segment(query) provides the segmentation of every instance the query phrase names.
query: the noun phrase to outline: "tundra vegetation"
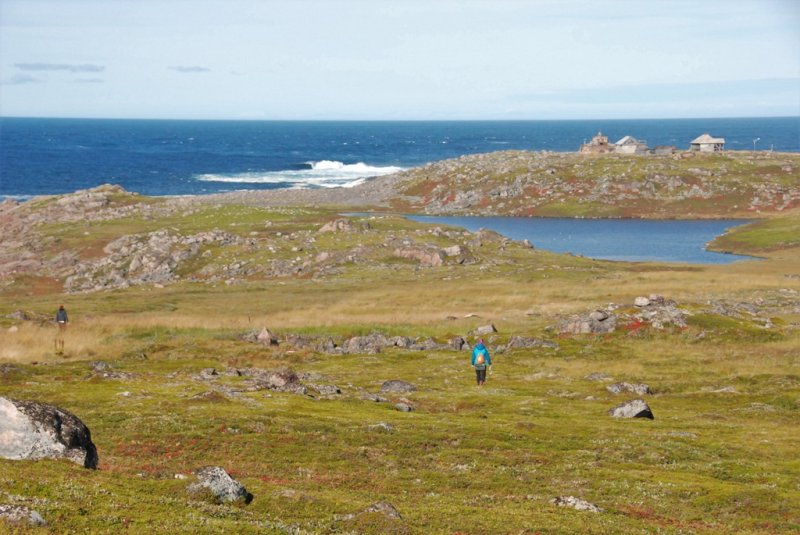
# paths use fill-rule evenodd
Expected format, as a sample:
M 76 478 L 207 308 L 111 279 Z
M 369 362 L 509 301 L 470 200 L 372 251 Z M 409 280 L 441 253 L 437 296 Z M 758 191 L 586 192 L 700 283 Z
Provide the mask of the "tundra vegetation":
M 796 452 L 800 418 L 800 218 L 797 156 L 716 155 L 688 158 L 592 157 L 503 153 L 438 163 L 391 178 L 383 200 L 373 207 L 440 211 L 461 196 L 512 214 L 582 215 L 759 216 L 758 220 L 716 239 L 711 248 L 761 257 L 724 266 L 611 262 L 545 252 L 495 234 L 419 224 L 388 213 L 346 217 L 325 202 L 288 207 L 267 198 L 146 198 L 110 187 L 0 206 L 0 397 L 43 402 L 71 412 L 89 427 L 100 460 L 96 471 L 65 460 L 0 460 L 0 507 L 34 509 L 48 524 L 0 523 L 0 528 L 26 532 L 303 533 L 788 533 L 800 530 L 800 463 Z M 719 194 L 676 201 L 641 197 L 584 201 L 566 191 L 545 201 L 530 189 L 538 177 L 563 177 L 565 161 L 587 173 L 561 183 L 659 191 L 650 174 L 668 175 Z M 193 492 L 199 468 L 221 466 L 252 495 L 252 501 L 219 502 L 209 491 Z M 478 389 L 461 337 L 471 344 L 480 328 L 492 325 L 485 337 L 495 365 L 485 387 Z M 53 316 L 61 303 L 71 315 L 63 352 L 55 353 Z M 610 410 L 635 399 L 645 403 L 655 419 L 611 417 Z M 497 173 L 479 180 L 464 170 L 483 157 Z M 492 196 L 490 190 L 520 186 L 521 196 Z

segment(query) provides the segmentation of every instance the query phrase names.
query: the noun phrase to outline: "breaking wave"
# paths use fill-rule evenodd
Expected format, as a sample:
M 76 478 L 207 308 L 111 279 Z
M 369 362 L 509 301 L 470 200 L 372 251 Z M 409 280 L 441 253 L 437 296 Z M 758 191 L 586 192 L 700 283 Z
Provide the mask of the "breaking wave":
M 352 187 L 363 183 L 367 178 L 389 174 L 402 171 L 403 167 L 391 166 L 378 167 L 368 165 L 362 162 L 351 164 L 346 164 L 340 161 L 322 160 L 314 162 L 305 162 L 299 165 L 299 169 L 275 171 L 252 172 L 229 174 L 201 174 L 194 177 L 197 181 L 249 184 L 277 184 L 292 188 L 317 188 Z

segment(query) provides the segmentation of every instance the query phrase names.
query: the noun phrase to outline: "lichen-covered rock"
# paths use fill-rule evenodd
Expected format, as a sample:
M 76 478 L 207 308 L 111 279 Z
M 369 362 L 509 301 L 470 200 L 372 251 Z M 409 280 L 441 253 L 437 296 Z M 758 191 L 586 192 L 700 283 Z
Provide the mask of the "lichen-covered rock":
M 14 400 L 0 397 L 0 457 L 17 460 L 32 460 L 46 458 L 66 458 L 87 468 L 96 468 L 99 460 L 96 448 L 91 439 L 90 432 L 80 419 L 68 412 L 54 406 L 36 402 Z
M 245 504 L 249 504 L 253 499 L 253 495 L 245 489 L 245 487 L 231 477 L 222 467 L 216 466 L 209 466 L 198 469 L 195 473 L 197 477 L 198 481 L 190 485 L 187 490 L 191 493 L 197 493 L 206 488 L 214 497 L 219 503 L 234 501 L 242 499 Z
M 641 418 L 654 419 L 654 416 L 649 406 L 644 400 L 638 399 L 634 399 L 614 407 L 608 411 L 610 416 L 617 418 Z
M 528 348 L 532 348 L 543 347 L 552 349 L 556 349 L 559 347 L 557 343 L 550 341 L 534 338 L 518 336 L 512 336 L 506 346 L 507 349 Z
M 550 501 L 555 505 L 563 507 L 570 507 L 582 511 L 588 511 L 597 513 L 602 512 L 602 509 L 587 501 L 573 496 L 559 496 Z
M 653 393 L 648 384 L 633 384 L 626 382 L 619 382 L 607 386 L 606 389 L 613 394 L 619 394 L 626 391 L 640 395 L 648 395 Z
M 381 387 L 380 392 L 383 393 L 407 393 L 411 392 L 416 391 L 416 387 L 412 384 L 401 380 L 390 380 L 384 382 Z
M 18 505 L 0 504 L 0 519 L 13 524 L 18 524 L 27 523 L 28 525 L 39 526 L 45 526 L 48 524 L 37 511 Z
M 602 310 L 597 310 L 587 314 L 574 316 L 563 322 L 559 326 L 559 332 L 567 334 L 601 334 L 613 332 L 616 327 L 616 315 Z
M 394 249 L 394 257 L 409 259 L 418 261 L 422 265 L 435 267 L 443 265 L 446 257 L 444 251 L 437 248 L 407 247 Z

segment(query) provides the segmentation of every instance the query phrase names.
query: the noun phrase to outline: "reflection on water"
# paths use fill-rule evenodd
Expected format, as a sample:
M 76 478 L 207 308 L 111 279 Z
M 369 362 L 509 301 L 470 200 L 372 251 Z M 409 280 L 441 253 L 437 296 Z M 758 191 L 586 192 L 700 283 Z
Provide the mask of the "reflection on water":
M 610 260 L 676 262 L 703 264 L 722 264 L 753 257 L 705 251 L 705 245 L 727 229 L 749 222 L 745 220 L 628 220 L 547 218 L 426 216 L 408 215 L 409 219 L 420 222 L 461 227 L 474 231 L 484 227 L 516 240 L 528 239 L 536 248 L 563 253 L 569 252 L 593 258 Z

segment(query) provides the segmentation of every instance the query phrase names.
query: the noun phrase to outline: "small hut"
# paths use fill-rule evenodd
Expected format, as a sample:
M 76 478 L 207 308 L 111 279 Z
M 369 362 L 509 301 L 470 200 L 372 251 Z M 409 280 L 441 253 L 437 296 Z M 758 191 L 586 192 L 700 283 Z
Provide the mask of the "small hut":
M 724 150 L 725 138 L 715 138 L 706 133 L 705 133 L 690 142 L 690 148 L 692 151 L 707 152 L 718 152 Z

